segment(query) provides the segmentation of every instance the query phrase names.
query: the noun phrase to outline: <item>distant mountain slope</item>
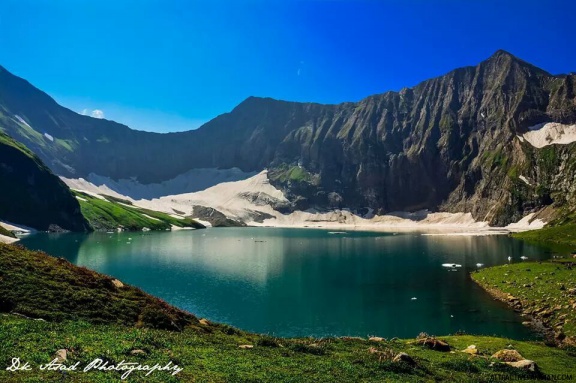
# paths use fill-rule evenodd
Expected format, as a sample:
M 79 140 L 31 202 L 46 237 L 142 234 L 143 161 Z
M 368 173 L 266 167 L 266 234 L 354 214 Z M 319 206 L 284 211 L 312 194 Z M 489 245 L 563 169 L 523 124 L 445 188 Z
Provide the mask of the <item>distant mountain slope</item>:
M 461 68 L 413 87 L 368 97 L 360 102 L 329 105 L 290 102 L 250 97 L 229 113 L 217 117 L 194 131 L 166 134 L 139 132 L 113 122 L 82 116 L 60 106 L 47 95 L 4 70 L 0 70 L 0 127 L 31 148 L 58 174 L 73 178 L 86 177 L 91 173 L 114 179 L 136 179 L 142 183 L 156 183 L 174 178 L 194 168 L 238 168 L 245 172 L 253 172 L 268 168 L 271 183 L 284 191 L 293 209 L 346 207 L 354 209 L 372 208 L 378 213 L 424 209 L 471 213 L 477 220 L 504 225 L 547 206 L 553 206 L 551 219 L 560 209 L 576 202 L 576 191 L 572 181 L 576 144 L 561 139 L 546 141 L 547 131 L 538 140 L 545 143 L 563 142 L 538 148 L 522 136 L 530 130 L 550 122 L 561 124 L 562 132 L 570 132 L 576 121 L 576 75 L 554 76 L 502 50 L 476 66 Z
M 60 230 L 83 231 L 89 230 L 89 225 L 81 214 L 79 204 L 66 185 L 43 164 L 38 157 L 23 146 L 4 134 L 0 132 L 0 219 L 32 227 L 41 230 Z

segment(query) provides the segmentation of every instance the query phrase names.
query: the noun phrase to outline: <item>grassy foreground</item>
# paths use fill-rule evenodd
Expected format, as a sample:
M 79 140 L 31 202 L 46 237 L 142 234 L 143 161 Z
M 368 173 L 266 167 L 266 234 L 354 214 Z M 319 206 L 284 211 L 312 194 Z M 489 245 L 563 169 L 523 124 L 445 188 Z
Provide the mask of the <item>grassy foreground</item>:
M 170 230 L 172 226 L 181 227 L 200 228 L 204 228 L 204 226 L 192 219 L 186 218 L 181 219 L 173 217 L 168 214 L 151 210 L 140 208 L 132 205 L 130 201 L 125 201 L 109 196 L 102 199 L 77 191 L 73 191 L 79 201 L 82 213 L 94 230 L 115 230 L 120 227 L 126 230 L 132 231 L 141 230 L 145 228 L 152 230 Z
M 124 371 L 71 371 L 67 372 L 42 370 L 37 367 L 51 361 L 58 350 L 67 350 L 62 365 L 69 366 L 79 363 L 78 370 L 85 368 L 91 361 L 98 359 L 117 366 L 122 360 L 152 366 L 178 365 L 183 370 L 174 376 L 168 371 L 156 371 L 146 377 L 144 371 L 132 371 L 125 381 L 170 382 L 409 382 L 430 381 L 486 382 L 508 380 L 537 381 L 550 377 L 576 377 L 576 354 L 569 349 L 552 348 L 538 342 L 523 342 L 500 338 L 465 335 L 440 337 L 451 346 L 438 352 L 434 342 L 395 339 L 327 338 L 282 339 L 244 332 L 225 325 L 216 325 L 194 317 L 115 279 L 72 265 L 67 261 L 12 245 L 0 245 L 0 334 L 0 382 L 119 382 Z M 516 349 L 523 357 L 535 361 L 539 368 L 534 372 L 509 366 L 489 356 L 507 347 Z M 31 371 L 6 371 L 16 357 L 30 364 Z M 474 344 L 478 353 L 473 355 L 461 351 Z M 409 357 L 398 357 L 404 351 Z

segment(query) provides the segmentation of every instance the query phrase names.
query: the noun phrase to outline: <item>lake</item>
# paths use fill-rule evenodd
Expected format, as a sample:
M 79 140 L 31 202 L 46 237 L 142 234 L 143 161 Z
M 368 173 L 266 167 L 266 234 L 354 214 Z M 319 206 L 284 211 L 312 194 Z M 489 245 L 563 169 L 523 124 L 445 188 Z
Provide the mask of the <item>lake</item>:
M 533 260 L 550 257 L 545 251 L 505 236 L 432 236 L 419 233 L 334 232 L 312 229 L 248 228 L 211 228 L 196 231 L 65 234 L 37 234 L 21 240 L 25 246 L 65 258 L 71 262 L 120 279 L 202 318 L 235 326 L 244 330 L 281 336 L 351 336 L 414 337 L 423 331 L 431 334 L 444 335 L 462 331 L 472 334 L 495 335 L 519 339 L 530 339 L 536 336 L 521 324 L 522 319 L 503 304 L 495 301 L 470 280 L 468 273 L 475 270 L 477 262 L 489 266 L 507 263 L 510 255 L 513 262 L 520 262 L 521 254 Z M 442 263 L 457 263 L 463 266 L 455 271 L 442 267 Z

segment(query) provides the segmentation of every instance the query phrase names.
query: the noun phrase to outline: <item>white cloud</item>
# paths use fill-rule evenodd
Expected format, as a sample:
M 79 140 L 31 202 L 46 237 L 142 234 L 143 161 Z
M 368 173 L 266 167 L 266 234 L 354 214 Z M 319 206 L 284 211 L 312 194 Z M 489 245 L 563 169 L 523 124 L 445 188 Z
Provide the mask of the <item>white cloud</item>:
M 90 111 L 91 110 L 84 108 L 80 114 L 93 117 L 94 118 L 103 119 L 105 116 L 104 112 L 101 110 L 97 109 Z
M 105 116 L 103 111 L 98 109 L 96 109 L 91 112 L 90 116 L 96 118 L 103 119 Z

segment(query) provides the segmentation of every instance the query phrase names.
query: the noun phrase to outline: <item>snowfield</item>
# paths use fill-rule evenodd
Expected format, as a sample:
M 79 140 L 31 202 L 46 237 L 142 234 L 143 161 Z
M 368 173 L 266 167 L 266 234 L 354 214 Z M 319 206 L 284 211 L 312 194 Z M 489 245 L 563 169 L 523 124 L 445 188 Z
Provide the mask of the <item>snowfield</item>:
M 559 123 L 543 123 L 530 127 L 528 132 L 521 136 L 534 147 L 539 148 L 554 144 L 569 144 L 576 141 L 576 125 L 567 125 Z

